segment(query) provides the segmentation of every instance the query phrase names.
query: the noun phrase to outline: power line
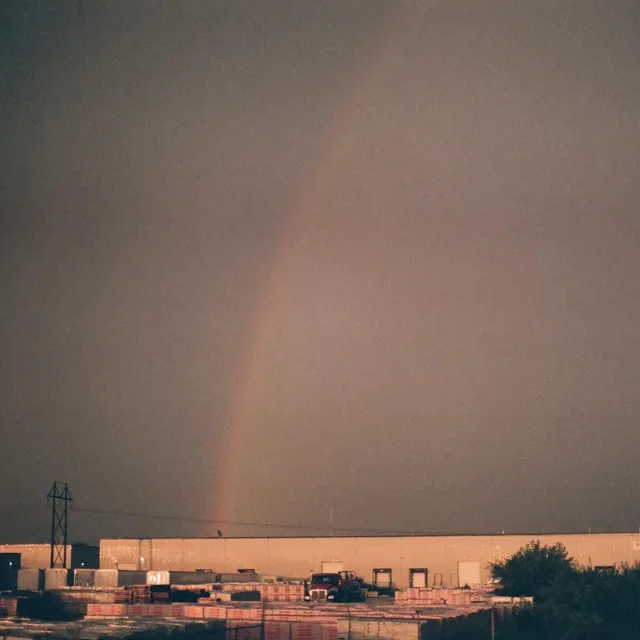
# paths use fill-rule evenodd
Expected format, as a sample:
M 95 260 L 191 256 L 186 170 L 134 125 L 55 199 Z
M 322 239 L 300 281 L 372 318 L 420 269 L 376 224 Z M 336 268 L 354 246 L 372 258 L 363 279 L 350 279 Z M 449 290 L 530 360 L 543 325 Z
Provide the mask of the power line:
M 198 523 L 198 524 L 225 525 L 302 530 L 326 531 L 330 530 L 348 533 L 365 533 L 383 535 L 399 535 L 403 536 L 418 535 L 431 535 L 427 533 L 412 531 L 402 531 L 383 529 L 362 528 L 309 525 L 295 525 L 282 523 L 246 521 L 216 520 L 211 519 L 161 514 L 153 514 L 132 512 L 120 510 L 98 509 L 83 507 L 74 507 L 74 511 L 103 515 L 111 515 L 129 517 Z

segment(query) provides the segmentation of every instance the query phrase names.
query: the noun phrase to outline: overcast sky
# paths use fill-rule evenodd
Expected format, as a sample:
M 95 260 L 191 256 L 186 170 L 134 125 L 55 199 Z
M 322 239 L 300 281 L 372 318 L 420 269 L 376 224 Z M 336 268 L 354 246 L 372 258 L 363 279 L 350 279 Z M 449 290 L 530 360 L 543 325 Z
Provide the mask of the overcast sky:
M 104 536 L 254 535 L 392 531 L 444 533 L 587 531 L 636 531 L 640 526 L 640 342 L 640 4 L 635 0 L 494 0 L 283 2 L 3 1 L 0 6 L 1 385 L 0 390 L 0 542 L 47 541 L 49 524 L 45 496 L 53 480 L 67 481 L 78 508 L 172 516 L 165 519 L 74 511 L 69 522 L 72 540 L 95 541 Z

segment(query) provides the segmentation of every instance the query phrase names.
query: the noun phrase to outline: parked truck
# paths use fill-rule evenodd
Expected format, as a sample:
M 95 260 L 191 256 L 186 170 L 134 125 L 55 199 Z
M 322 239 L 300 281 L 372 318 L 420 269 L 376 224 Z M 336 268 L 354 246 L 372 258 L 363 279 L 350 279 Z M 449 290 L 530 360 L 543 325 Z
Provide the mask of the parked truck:
M 322 601 L 351 602 L 360 600 L 362 582 L 355 572 L 349 571 L 341 571 L 337 573 L 312 573 L 309 579 L 306 583 L 305 596 L 305 601 Z

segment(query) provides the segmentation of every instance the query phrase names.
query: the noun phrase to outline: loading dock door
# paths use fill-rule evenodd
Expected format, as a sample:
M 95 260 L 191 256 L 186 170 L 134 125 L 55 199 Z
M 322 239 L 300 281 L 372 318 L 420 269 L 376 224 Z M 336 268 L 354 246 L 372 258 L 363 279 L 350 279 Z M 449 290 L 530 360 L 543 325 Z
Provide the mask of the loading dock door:
M 344 570 L 343 563 L 335 561 L 322 561 L 321 564 L 322 573 L 337 573 Z
M 383 569 L 373 569 L 373 578 L 374 586 L 378 588 L 388 588 L 392 587 L 392 571 L 388 568 Z
M 17 589 L 17 581 L 18 571 L 21 567 L 21 553 L 0 553 L 0 591 Z
M 419 588 L 423 588 L 428 586 L 428 569 L 410 569 L 409 583 L 410 587 Z
M 458 586 L 461 587 L 467 586 L 472 587 L 480 585 L 480 562 L 472 561 L 458 561 Z

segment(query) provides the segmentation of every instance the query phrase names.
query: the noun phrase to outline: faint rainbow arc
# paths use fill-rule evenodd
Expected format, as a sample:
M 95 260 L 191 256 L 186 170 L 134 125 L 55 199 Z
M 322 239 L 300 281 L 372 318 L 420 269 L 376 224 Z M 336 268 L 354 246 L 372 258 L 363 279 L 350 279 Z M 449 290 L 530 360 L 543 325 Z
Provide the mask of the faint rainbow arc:
M 349 148 L 350 143 L 356 131 L 360 107 L 375 86 L 394 45 L 401 41 L 399 36 L 406 31 L 411 14 L 407 5 L 398 2 L 380 35 L 368 49 L 370 60 L 364 73 L 329 121 L 328 133 L 316 154 L 316 161 L 299 182 L 302 186 L 295 191 L 285 230 L 267 277 L 262 298 L 258 305 L 248 336 L 247 344 L 237 369 L 240 373 L 228 414 L 228 424 L 219 447 L 217 480 L 213 495 L 213 521 L 229 521 L 229 509 L 240 453 L 243 425 L 246 421 L 246 411 L 259 388 L 262 372 L 260 368 L 268 352 L 269 332 L 276 318 L 280 299 L 284 292 L 285 274 L 294 263 L 302 242 L 306 226 L 316 211 Z

